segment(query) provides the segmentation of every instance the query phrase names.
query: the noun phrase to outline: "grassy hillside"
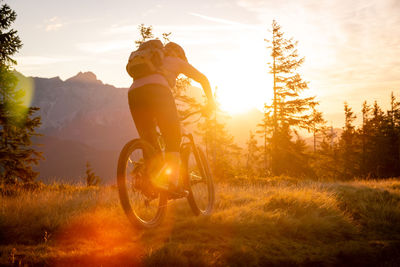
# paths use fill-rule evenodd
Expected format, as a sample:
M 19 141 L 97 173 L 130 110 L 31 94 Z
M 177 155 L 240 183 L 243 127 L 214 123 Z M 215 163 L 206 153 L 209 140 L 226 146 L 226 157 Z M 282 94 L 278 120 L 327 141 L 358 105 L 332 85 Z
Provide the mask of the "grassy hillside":
M 171 203 L 166 221 L 157 230 L 139 231 L 131 228 L 120 207 L 116 189 L 109 187 L 101 189 L 53 185 L 34 192 L 20 192 L 16 196 L 0 197 L 0 265 L 11 265 L 16 264 L 69 266 L 73 265 L 132 266 L 140 265 L 149 266 L 169 265 L 174 266 L 201 266 L 206 265 L 227 266 L 310 265 L 400 265 L 400 180 L 370 181 L 359 181 L 344 183 L 300 182 L 287 178 L 273 178 L 234 185 L 217 184 L 217 198 L 215 212 L 211 217 L 193 217 L 186 201 L 180 200 Z

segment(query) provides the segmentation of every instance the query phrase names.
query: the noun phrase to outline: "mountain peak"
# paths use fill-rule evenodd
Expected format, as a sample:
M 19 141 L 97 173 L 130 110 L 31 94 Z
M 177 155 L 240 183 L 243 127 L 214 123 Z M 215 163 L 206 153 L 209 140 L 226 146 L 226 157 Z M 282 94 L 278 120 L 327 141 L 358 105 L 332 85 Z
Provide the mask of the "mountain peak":
M 92 72 L 88 71 L 89 72 L 80 72 L 76 75 L 66 80 L 67 81 L 79 82 L 90 83 L 98 83 L 102 84 L 102 82 L 101 81 L 97 79 L 96 75 Z

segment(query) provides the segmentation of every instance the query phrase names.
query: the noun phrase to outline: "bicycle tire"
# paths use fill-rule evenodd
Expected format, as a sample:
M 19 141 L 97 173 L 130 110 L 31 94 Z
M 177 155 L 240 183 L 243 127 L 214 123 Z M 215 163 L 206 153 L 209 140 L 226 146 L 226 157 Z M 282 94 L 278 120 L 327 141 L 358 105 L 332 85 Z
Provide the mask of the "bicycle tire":
M 127 173 L 128 161 L 132 164 L 130 157 L 133 152 L 137 151 L 142 150 L 142 155 L 147 154 L 149 158 L 154 157 L 155 153 L 154 148 L 150 144 L 143 140 L 139 139 L 135 139 L 128 142 L 123 148 L 120 153 L 118 161 L 117 174 L 117 182 L 120 201 L 123 209 L 126 215 L 133 226 L 137 228 L 153 228 L 159 225 L 162 221 L 166 214 L 167 196 L 164 192 L 156 192 L 158 200 L 157 210 L 155 214 L 151 219 L 143 218 L 138 214 L 136 208 L 131 205 L 130 194 L 133 189 L 127 187 L 128 180 Z M 138 179 L 137 177 L 132 179 Z M 140 193 L 139 190 L 136 191 Z M 132 203 L 135 205 L 136 203 Z
M 192 211 L 196 215 L 210 215 L 213 209 L 215 200 L 215 191 L 212 177 L 209 165 L 204 153 L 204 152 L 193 144 L 186 147 L 183 151 L 183 156 L 182 158 L 184 170 L 184 183 L 189 192 L 187 199 Z M 193 154 L 199 173 L 204 181 L 207 189 L 207 205 L 201 205 L 205 207 L 200 207 L 200 205 L 195 190 L 193 190 L 194 185 L 191 179 L 189 160 L 190 154 Z

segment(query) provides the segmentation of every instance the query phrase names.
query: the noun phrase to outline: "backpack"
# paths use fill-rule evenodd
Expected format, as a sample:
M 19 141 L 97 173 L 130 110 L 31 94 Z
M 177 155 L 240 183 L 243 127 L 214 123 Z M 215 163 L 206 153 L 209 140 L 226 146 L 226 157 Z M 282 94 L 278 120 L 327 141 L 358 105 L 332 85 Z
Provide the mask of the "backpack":
M 137 50 L 131 53 L 127 64 L 126 69 L 128 73 L 133 79 L 137 79 L 156 73 L 162 73 L 161 67 L 164 56 L 164 46 L 160 40 L 150 40 L 141 44 Z

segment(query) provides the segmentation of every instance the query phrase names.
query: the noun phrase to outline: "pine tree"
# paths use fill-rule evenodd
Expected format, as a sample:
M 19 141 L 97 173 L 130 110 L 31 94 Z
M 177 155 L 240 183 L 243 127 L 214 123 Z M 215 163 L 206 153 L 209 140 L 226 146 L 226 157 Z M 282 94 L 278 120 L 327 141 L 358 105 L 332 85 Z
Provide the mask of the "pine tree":
M 370 149 L 369 149 L 367 144 L 370 138 L 370 134 L 371 134 L 369 125 L 370 125 L 369 121 L 369 117 L 371 109 L 369 105 L 367 104 L 367 100 L 363 102 L 361 113 L 362 111 L 362 124 L 360 132 L 361 142 L 361 150 L 360 169 L 360 173 L 362 176 L 366 176 L 369 172 L 369 166 L 367 163 L 367 158 L 370 153 Z
M 201 136 L 204 145 L 206 149 L 207 156 L 210 160 L 211 166 L 214 176 L 221 180 L 231 177 L 236 175 L 237 168 L 236 167 L 241 165 L 240 158 L 241 148 L 235 144 L 234 137 L 230 134 L 226 128 L 226 124 L 220 118 L 224 114 L 219 114 L 217 118 L 215 113 L 212 117 L 207 117 L 197 123 L 197 129 L 196 133 Z
M 393 92 L 391 94 L 391 102 L 390 109 L 387 113 L 388 121 L 388 130 L 387 128 L 388 141 L 390 150 L 388 154 L 388 158 L 390 167 L 390 170 L 388 174 L 392 177 L 398 176 L 400 173 L 400 103 L 396 99 Z
M 327 122 L 323 119 L 323 115 L 322 112 L 316 110 L 315 106 L 312 106 L 312 115 L 310 119 L 311 129 L 311 130 L 313 134 L 313 152 L 316 153 L 317 149 L 317 143 L 318 133 L 322 132 L 325 129 L 324 124 Z
M 0 59 L 1 65 L 17 64 L 15 60 L 10 57 L 15 54 L 22 46 L 21 40 L 17 34 L 17 31 L 13 29 L 9 29 L 11 25 L 16 19 L 17 15 L 16 12 L 11 9 L 7 4 L 3 4 L 0 9 Z
M 267 108 L 269 108 L 267 104 L 264 104 L 264 106 L 263 119 L 261 123 L 257 124 L 257 128 L 256 133 L 257 134 L 262 138 L 263 142 L 263 154 L 262 152 L 263 162 L 262 164 L 263 168 L 263 175 L 267 177 L 270 173 L 270 153 L 268 143 L 270 139 L 270 133 L 271 133 L 270 129 L 272 128 L 273 124 L 273 120 L 271 115 L 271 111 Z
M 288 165 L 293 172 L 293 168 L 297 167 L 297 173 L 303 173 L 307 172 L 308 167 L 303 165 L 295 165 L 295 162 L 289 165 L 285 161 L 292 157 L 299 159 L 298 164 L 305 164 L 301 159 L 301 155 L 304 155 L 304 146 L 300 145 L 300 141 L 292 142 L 292 136 L 294 127 L 310 130 L 312 127 L 312 119 L 311 108 L 316 105 L 314 97 L 303 98 L 300 96 L 301 92 L 307 89 L 308 85 L 301 77 L 297 70 L 304 63 L 304 58 L 299 58 L 298 52 L 296 48 L 297 44 L 293 39 L 286 39 L 278 23 L 274 20 L 272 24 L 272 40 L 265 40 L 270 43 L 272 62 L 270 65 L 270 72 L 273 76 L 273 100 L 272 105 L 266 107 L 266 113 L 272 113 L 272 124 L 269 130 L 270 134 L 269 143 L 271 154 L 271 170 L 274 175 L 284 174 L 289 172 Z
M 100 185 L 101 181 L 100 177 L 96 175 L 95 174 L 93 170 L 89 161 L 87 161 L 86 166 L 86 178 L 85 176 L 86 183 L 88 187 L 91 186 L 96 186 Z
M 341 152 L 342 178 L 346 179 L 353 178 L 357 173 L 358 168 L 357 155 L 357 134 L 355 130 L 353 123 L 356 118 L 356 116 L 352 110 L 348 105 L 346 101 L 344 104 L 345 118 L 345 123 L 341 137 L 340 141 L 341 143 Z
M 25 93 L 24 89 L 18 89 L 18 80 L 13 74 L 11 68 L 17 62 L 11 57 L 23 46 L 15 29 L 9 29 L 16 18 L 16 13 L 8 5 L 4 4 L 0 9 L 0 138 L 0 179 L 1 183 L 14 183 L 20 180 L 24 182 L 31 182 L 37 177 L 38 173 L 32 170 L 32 164 L 36 165 L 41 158 L 41 153 L 35 150 L 32 146 L 31 137 L 37 136 L 35 129 L 41 125 L 40 117 L 33 117 L 33 114 L 39 109 L 34 107 L 27 107 L 24 103 L 24 99 Z
M 262 166 L 262 157 L 260 157 L 262 153 L 254 133 L 251 130 L 249 133 L 249 138 L 246 144 L 247 144 L 246 159 L 246 172 L 247 176 L 251 177 L 256 176 L 260 174 L 260 166 Z
M 339 157 L 339 148 L 338 144 L 334 140 L 335 134 L 332 127 L 328 128 L 326 127 L 321 131 L 322 135 L 322 142 L 321 140 L 318 150 L 317 148 L 317 153 L 314 158 L 313 167 L 315 174 L 318 179 L 327 180 L 335 180 L 339 177 L 338 172 L 340 164 Z

